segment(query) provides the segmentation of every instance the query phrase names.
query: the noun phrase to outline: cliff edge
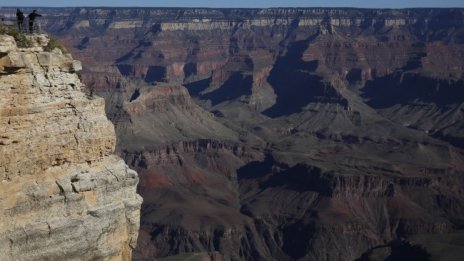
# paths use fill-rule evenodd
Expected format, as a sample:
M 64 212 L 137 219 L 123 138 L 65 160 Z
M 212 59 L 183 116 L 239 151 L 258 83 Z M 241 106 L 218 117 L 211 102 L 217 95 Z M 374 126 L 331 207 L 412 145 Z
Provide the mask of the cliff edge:
M 50 52 L 43 51 L 49 40 L 46 35 L 29 36 L 34 45 L 30 48 L 18 48 L 13 37 L 0 34 L 0 209 L 0 260 L 130 260 L 138 235 L 141 199 L 136 193 L 137 173 L 127 167 L 123 160 L 113 154 L 116 141 L 114 127 L 105 115 L 103 98 L 87 96 L 77 73 L 81 70 L 81 64 L 57 49 Z

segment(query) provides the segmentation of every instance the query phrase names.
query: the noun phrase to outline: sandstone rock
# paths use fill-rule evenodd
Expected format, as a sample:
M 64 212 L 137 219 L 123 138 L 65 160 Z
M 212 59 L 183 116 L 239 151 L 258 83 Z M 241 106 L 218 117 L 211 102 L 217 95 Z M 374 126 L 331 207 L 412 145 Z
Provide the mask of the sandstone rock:
M 109 28 L 116 29 L 129 29 L 133 28 L 142 27 L 143 23 L 143 21 L 141 20 L 133 20 L 131 21 L 127 21 L 115 22 L 111 24 L 110 24 Z
M 47 46 L 50 40 L 50 38 L 45 34 L 34 34 L 32 35 L 28 35 L 27 38 L 32 41 L 33 47 L 43 47 Z
M 127 167 L 124 161 L 112 154 L 115 146 L 115 133 L 112 124 L 105 118 L 103 98 L 87 97 L 83 91 L 84 87 L 75 72 L 81 70 L 81 63 L 56 52 L 44 52 L 39 50 L 49 41 L 45 36 L 41 35 L 32 38 L 35 47 L 28 49 L 17 49 L 12 37 L 0 36 L 0 52 L 5 54 L 0 60 L 2 73 L 0 80 L 0 209 L 0 260 L 131 260 L 131 252 L 136 245 L 138 233 L 141 199 L 135 192 L 138 181 L 137 173 Z
M 16 47 L 16 43 L 13 37 L 12 36 L 4 35 L 0 35 L 0 53 L 7 53 L 15 49 Z
M 414 9 L 394 10 L 313 8 L 232 9 L 120 8 L 80 8 L 76 9 L 53 9 L 43 20 L 51 31 L 59 33 L 69 50 L 87 64 L 82 74 L 88 85 L 106 98 L 108 115 L 117 127 L 119 149 L 128 163 L 141 174 L 140 191 L 146 199 L 137 257 L 150 259 L 186 252 L 220 252 L 225 260 L 354 260 L 370 249 L 388 243 L 391 239 L 421 233 L 443 233 L 463 226 L 463 151 L 452 146 L 464 144 L 453 138 L 463 137 L 463 72 L 462 9 Z M 96 186 L 92 181 L 94 174 L 75 170 L 76 182 L 59 181 L 65 191 L 82 190 L 79 194 L 69 192 L 69 200 L 79 200 L 79 195 Z M 227 137 L 214 120 L 236 132 L 240 140 L 224 141 Z M 31 186 L 27 195 L 42 197 L 40 187 Z M 89 28 L 76 30 L 81 21 L 89 21 Z M 101 211 L 92 209 L 88 212 L 97 217 L 102 215 Z M 219 117 L 213 117 L 200 110 L 205 108 Z M 42 75 L 35 75 L 42 83 L 48 80 Z M 11 139 L 3 138 L 0 142 L 11 145 Z M 134 17 L 143 18 L 143 23 L 135 23 Z M 185 85 L 192 98 L 178 85 Z M 45 231 L 45 226 L 37 226 L 37 231 Z
M 73 27 L 77 29 L 81 28 L 85 28 L 90 27 L 90 23 L 89 20 L 83 20 L 79 22 L 74 25 Z

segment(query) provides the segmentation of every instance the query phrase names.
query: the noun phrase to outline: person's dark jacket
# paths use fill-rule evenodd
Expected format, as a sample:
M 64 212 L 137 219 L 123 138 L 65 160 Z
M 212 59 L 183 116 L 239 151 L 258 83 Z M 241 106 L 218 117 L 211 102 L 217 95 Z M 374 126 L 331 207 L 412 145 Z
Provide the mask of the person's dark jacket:
M 36 17 L 40 17 L 43 16 L 35 12 L 33 12 L 28 15 L 29 21 L 34 21 Z
M 25 18 L 23 12 L 22 12 L 18 10 L 16 14 L 17 20 L 18 22 L 22 22 L 24 19 Z

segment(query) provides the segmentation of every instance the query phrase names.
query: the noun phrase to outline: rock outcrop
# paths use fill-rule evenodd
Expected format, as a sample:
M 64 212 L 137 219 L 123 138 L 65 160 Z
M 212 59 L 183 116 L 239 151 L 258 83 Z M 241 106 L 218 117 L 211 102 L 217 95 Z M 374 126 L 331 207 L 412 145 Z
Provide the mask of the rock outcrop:
M 393 259 L 397 248 L 393 243 L 402 238 L 420 237 L 424 234 L 447 235 L 464 227 L 464 150 L 463 99 L 464 9 L 418 9 L 386 10 L 339 8 L 207 9 L 197 8 L 89 8 L 45 9 L 41 10 L 44 28 L 58 35 L 72 53 L 87 65 L 82 72 L 83 81 L 106 100 L 106 112 L 116 127 L 117 151 L 140 175 L 139 193 L 144 197 L 139 244 L 133 258 L 146 259 L 197 253 L 215 260 L 354 260 L 379 251 Z M 3 8 L 0 12 L 13 15 L 15 10 Z
M 135 85 L 133 83 L 128 85 L 123 85 L 121 92 L 114 93 L 110 99 L 108 99 L 106 104 L 108 117 L 115 122 L 118 139 L 118 148 L 125 149 L 138 149 L 142 147 L 149 149 L 154 147 L 180 141 L 188 141 L 194 139 L 217 139 L 236 140 L 236 134 L 232 131 L 217 121 L 212 113 L 206 111 L 193 102 L 186 88 L 182 86 L 156 86 L 143 84 Z
M 0 210 L 0 260 L 131 260 L 132 251 L 136 245 L 138 234 L 141 199 L 136 193 L 138 177 L 136 172 L 128 168 L 124 161 L 113 154 L 116 139 L 113 125 L 105 116 L 103 99 L 86 94 L 78 75 L 82 65 L 57 49 L 50 52 L 43 51 L 49 40 L 46 35 L 28 36 L 34 46 L 30 48 L 18 48 L 12 36 L 0 35 Z

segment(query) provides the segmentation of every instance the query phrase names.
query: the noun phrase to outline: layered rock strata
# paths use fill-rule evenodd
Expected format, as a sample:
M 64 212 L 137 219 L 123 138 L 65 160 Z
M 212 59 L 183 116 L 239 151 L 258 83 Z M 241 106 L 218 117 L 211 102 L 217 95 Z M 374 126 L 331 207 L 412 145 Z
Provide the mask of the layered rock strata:
M 390 245 L 400 238 L 421 237 L 425 234 L 447 237 L 463 227 L 464 200 L 462 192 L 464 163 L 463 140 L 463 9 L 415 9 L 391 10 L 312 8 L 241 9 L 123 8 L 78 8 L 74 9 L 41 9 L 44 28 L 59 35 L 72 53 L 87 64 L 81 75 L 89 87 L 105 97 L 108 116 L 115 123 L 119 149 L 126 160 L 141 176 L 139 191 L 144 197 L 139 245 L 134 258 L 184 257 L 184 253 L 205 253 L 215 260 L 353 260 L 381 250 L 393 260 L 397 246 Z M 12 14 L 14 10 L 0 9 Z
M 12 36 L 0 35 L 0 210 L 0 260 L 131 260 L 132 250 L 136 245 L 138 233 L 141 199 L 135 192 L 138 181 L 137 173 L 127 167 L 123 160 L 113 155 L 116 139 L 113 126 L 104 115 L 104 99 L 87 95 L 77 73 L 82 69 L 80 62 L 73 60 L 69 54 L 63 54 L 57 49 L 50 52 L 43 51 L 49 40 L 46 35 L 29 36 L 34 46 L 30 48 L 18 48 Z

